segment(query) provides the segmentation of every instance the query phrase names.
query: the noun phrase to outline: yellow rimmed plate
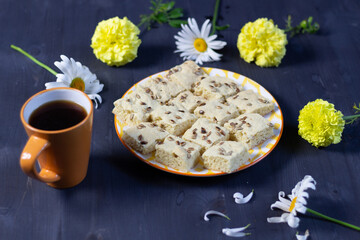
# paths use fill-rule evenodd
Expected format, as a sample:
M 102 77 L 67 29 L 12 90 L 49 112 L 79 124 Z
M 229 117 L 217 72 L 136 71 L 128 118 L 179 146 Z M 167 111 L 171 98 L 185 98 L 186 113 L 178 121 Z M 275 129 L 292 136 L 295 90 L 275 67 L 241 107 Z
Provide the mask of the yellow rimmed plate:
M 227 77 L 234 80 L 237 84 L 242 86 L 246 90 L 250 89 L 273 102 L 275 105 L 275 110 L 264 117 L 274 125 L 274 136 L 266 141 L 264 143 L 249 150 L 250 158 L 247 162 L 238 168 L 235 172 L 237 172 L 247 168 L 255 164 L 266 157 L 276 146 L 280 139 L 283 129 L 283 116 L 279 105 L 273 96 L 264 88 L 256 82 L 240 74 L 225 70 L 214 68 L 209 68 L 203 67 L 203 70 L 207 72 L 211 76 L 220 76 Z M 166 166 L 154 160 L 154 153 L 147 155 L 143 155 L 133 149 L 124 142 L 122 138 L 123 131 L 128 126 L 115 116 L 114 121 L 117 134 L 120 140 L 126 148 L 138 158 L 144 162 L 154 167 L 164 171 L 176 174 L 188 176 L 198 176 L 203 177 L 224 175 L 229 173 L 227 173 L 205 169 L 201 161 L 192 169 L 188 172 L 180 171 Z M 150 76 L 140 81 L 131 87 L 122 97 L 126 96 L 136 89 L 138 84 L 142 85 L 143 84 L 150 79 L 154 77 L 165 77 L 168 71 L 164 71 Z

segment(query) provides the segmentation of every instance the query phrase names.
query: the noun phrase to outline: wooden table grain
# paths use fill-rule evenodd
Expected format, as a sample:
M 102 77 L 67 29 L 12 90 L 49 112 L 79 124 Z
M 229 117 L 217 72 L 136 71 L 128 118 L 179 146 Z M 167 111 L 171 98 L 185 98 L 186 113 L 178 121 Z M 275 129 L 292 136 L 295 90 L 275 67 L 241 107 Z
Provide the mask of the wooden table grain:
M 116 16 L 126 16 L 135 23 L 139 23 L 139 15 L 149 13 L 147 0 L 58 1 L 24 0 L 0 0 L 0 70 L 1 74 L 0 101 L 0 239 L 178 239 L 229 239 L 220 232 L 223 227 L 240 227 L 251 223 L 249 239 L 295 239 L 296 230 L 302 233 L 308 228 L 312 239 L 360 239 L 360 233 L 313 217 L 301 216 L 299 229 L 291 229 L 285 224 L 268 224 L 266 217 L 281 215 L 281 211 L 270 211 L 270 205 L 276 201 L 278 192 L 282 190 L 288 193 L 307 173 L 317 180 L 317 191 L 309 190 L 310 197 L 308 207 L 353 224 L 360 225 L 360 122 L 346 126 L 342 140 L 339 144 L 320 149 L 313 147 L 297 134 L 297 118 L 300 109 L 310 101 L 320 98 L 330 101 L 346 115 L 353 114 L 352 105 L 360 101 L 360 2 L 355 0 L 335 1 L 316 0 L 312 1 L 284 1 L 280 0 L 236 1 L 225 0 L 221 3 L 219 24 L 231 24 L 230 29 L 221 32 L 221 39 L 229 43 L 221 52 L 223 56 L 222 61 L 203 65 L 220 68 L 243 74 L 256 81 L 269 90 L 281 106 L 284 117 L 284 133 L 278 145 L 271 154 L 257 164 L 241 172 L 220 177 L 198 178 L 173 175 L 148 166 L 129 153 L 119 140 L 115 131 L 112 110 L 112 102 L 123 95 L 126 90 L 136 82 L 154 73 L 162 71 L 182 62 L 178 54 L 172 53 L 175 49 L 174 36 L 178 30 L 164 25 L 140 35 L 142 41 L 137 58 L 133 62 L 118 68 L 107 66 L 95 58 L 90 47 L 90 41 L 98 22 Z M 57 190 L 29 178 L 23 174 L 19 166 L 19 156 L 27 140 L 26 135 L 19 118 L 19 112 L 22 105 L 30 96 L 43 89 L 46 82 L 55 81 L 55 77 L 9 47 L 10 43 L 22 47 L 37 58 L 55 69 L 53 62 L 62 54 L 72 57 L 90 68 L 106 86 L 101 94 L 103 101 L 99 109 L 95 109 L 92 145 L 88 174 L 81 184 L 71 189 Z M 236 45 L 237 36 L 243 24 L 261 17 L 269 17 L 283 29 L 289 13 L 296 22 L 311 15 L 322 27 L 317 35 L 303 35 L 289 39 L 286 55 L 278 68 L 263 68 L 247 63 L 240 58 Z M 186 16 L 194 17 L 201 23 L 212 14 L 214 1 L 198 0 L 177 1 L 176 6 L 184 8 Z M 256 196 L 246 205 L 235 205 L 232 196 L 234 192 L 249 193 L 254 188 Z M 222 211 L 231 217 L 231 221 L 213 216 L 209 222 L 203 221 L 203 214 L 210 209 Z

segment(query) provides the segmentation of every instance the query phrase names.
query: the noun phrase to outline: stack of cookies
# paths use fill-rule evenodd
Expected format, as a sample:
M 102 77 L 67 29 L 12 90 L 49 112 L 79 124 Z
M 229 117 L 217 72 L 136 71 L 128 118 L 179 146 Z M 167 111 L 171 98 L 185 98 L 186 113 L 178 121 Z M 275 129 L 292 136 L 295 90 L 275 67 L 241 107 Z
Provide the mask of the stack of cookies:
M 215 76 L 210 76 L 192 61 L 187 61 L 169 70 L 164 78 L 155 77 L 142 84 L 138 84 L 135 90 L 124 97 L 114 102 L 113 113 L 129 127 L 124 129 L 122 138 L 130 147 L 143 154 L 149 154 L 155 151 L 155 161 L 181 171 L 188 171 L 196 165 L 201 159 L 205 168 L 217 171 L 230 173 L 236 170 L 249 159 L 249 150 L 265 141 L 273 136 L 273 125 L 262 116 L 274 111 L 274 103 L 251 90 L 245 90 L 230 78 Z

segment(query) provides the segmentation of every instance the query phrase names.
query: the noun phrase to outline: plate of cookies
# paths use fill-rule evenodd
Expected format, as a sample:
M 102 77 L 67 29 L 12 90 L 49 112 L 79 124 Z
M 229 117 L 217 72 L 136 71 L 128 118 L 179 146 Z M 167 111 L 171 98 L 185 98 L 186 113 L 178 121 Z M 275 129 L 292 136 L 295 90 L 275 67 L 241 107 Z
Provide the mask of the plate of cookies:
M 118 137 L 127 149 L 142 161 L 156 168 L 172 173 L 189 176 L 216 176 L 233 173 L 248 168 L 266 157 L 276 146 L 280 139 L 283 129 L 283 116 L 279 105 L 273 96 L 258 83 L 240 74 L 225 70 L 214 68 L 200 67 L 192 61 L 187 61 L 169 70 L 154 74 L 138 82 L 133 86 L 119 99 L 115 101 L 113 110 L 115 127 Z

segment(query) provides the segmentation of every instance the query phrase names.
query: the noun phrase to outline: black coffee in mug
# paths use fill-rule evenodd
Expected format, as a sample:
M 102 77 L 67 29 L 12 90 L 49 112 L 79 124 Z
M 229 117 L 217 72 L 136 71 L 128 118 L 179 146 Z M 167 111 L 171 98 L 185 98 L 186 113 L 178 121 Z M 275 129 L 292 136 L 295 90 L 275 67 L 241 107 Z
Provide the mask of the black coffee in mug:
M 43 104 L 32 112 L 29 119 L 29 124 L 34 127 L 38 129 L 52 131 L 64 129 L 71 127 L 81 122 L 87 115 L 86 110 L 81 106 L 71 101 L 63 100 L 58 100 Z

